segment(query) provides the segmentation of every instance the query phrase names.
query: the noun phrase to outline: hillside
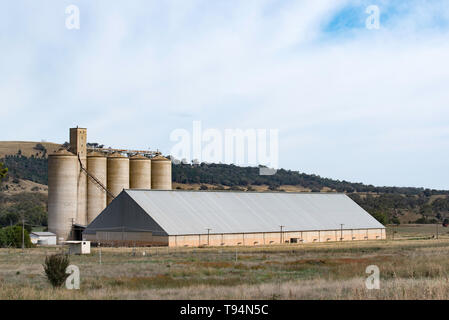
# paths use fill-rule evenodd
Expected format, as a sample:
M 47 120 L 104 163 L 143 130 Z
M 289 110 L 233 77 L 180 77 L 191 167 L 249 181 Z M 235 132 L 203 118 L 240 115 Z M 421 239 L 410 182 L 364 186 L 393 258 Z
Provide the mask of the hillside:
M 287 192 L 344 192 L 382 223 L 429 223 L 440 222 L 449 217 L 449 191 L 419 188 L 395 187 L 382 187 L 326 178 L 283 169 L 278 170 L 276 174 L 271 176 L 260 176 L 258 167 L 241 167 L 233 165 L 219 164 L 207 164 L 203 163 L 198 165 L 184 164 L 173 164 L 173 189 L 204 190 L 270 191 Z M 48 151 L 41 151 L 40 156 L 35 154 L 29 157 L 23 154 L 19 155 L 17 150 L 26 150 L 21 143 L 7 143 L 7 146 L 0 144 L 0 149 L 7 151 L 7 147 L 15 154 L 4 156 L 0 161 L 5 163 L 9 170 L 8 179 L 0 188 L 5 197 L 26 193 L 39 193 L 46 198 L 47 191 L 45 186 L 48 180 L 47 157 Z M 32 150 L 42 148 L 35 143 L 29 142 L 25 145 Z M 60 145 L 50 144 L 51 149 Z
M 47 142 L 41 142 L 19 141 L 0 141 L 0 158 L 3 158 L 8 155 L 22 155 L 28 157 L 34 156 L 35 157 L 46 157 L 47 154 L 53 152 L 58 149 L 61 145 L 55 143 Z M 40 147 L 43 146 L 44 148 Z
M 4 159 L 0 158 L 0 162 L 3 162 L 8 169 L 8 180 L 13 179 L 19 179 L 32 181 L 40 184 L 47 185 L 48 183 L 48 163 L 47 158 L 43 157 L 38 158 L 33 156 L 29 158 L 22 155 L 8 155 L 3 158 Z
M 48 186 L 41 184 L 28 180 L 13 178 L 14 179 L 9 179 L 2 184 L 0 190 L 2 194 L 6 196 L 10 196 L 22 193 L 38 193 L 42 194 L 46 197 L 48 193 Z

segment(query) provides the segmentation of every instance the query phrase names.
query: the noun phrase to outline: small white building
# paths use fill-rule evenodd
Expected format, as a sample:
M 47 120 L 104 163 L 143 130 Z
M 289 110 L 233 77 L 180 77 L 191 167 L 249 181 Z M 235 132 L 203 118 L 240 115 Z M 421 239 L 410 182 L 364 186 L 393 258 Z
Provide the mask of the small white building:
M 38 245 L 56 245 L 56 243 L 57 235 L 51 232 L 31 232 L 30 237 L 32 243 Z
M 69 248 L 69 254 L 90 254 L 91 250 L 90 249 L 90 241 L 66 241 L 63 243 L 68 244 Z

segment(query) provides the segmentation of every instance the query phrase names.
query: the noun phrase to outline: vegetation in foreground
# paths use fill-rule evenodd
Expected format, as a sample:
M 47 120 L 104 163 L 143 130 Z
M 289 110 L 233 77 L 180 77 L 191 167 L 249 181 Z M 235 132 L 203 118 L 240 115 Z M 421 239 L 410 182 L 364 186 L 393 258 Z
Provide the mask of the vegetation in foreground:
M 69 259 L 68 255 L 64 254 L 60 254 L 56 253 L 48 256 L 46 256 L 44 266 L 43 264 L 45 274 L 47 279 L 54 288 L 58 288 L 62 286 L 62 285 L 66 280 L 68 276 L 66 270 L 69 265 Z
M 165 248 L 102 248 L 101 263 L 98 249 L 94 249 L 91 255 L 81 256 L 71 256 L 71 264 L 79 266 L 81 275 L 81 290 L 53 289 L 46 279 L 42 264 L 46 256 L 58 252 L 58 248 L 41 248 L 21 250 L 15 249 L 0 249 L 0 299 L 449 299 L 449 238 L 447 233 L 440 234 L 440 240 L 432 239 L 432 231 L 426 226 L 415 226 L 396 230 L 396 240 L 316 244 L 261 247 L 183 249 Z M 370 265 L 377 265 L 380 269 L 380 290 L 369 290 L 365 288 L 366 268 Z M 393 233 L 389 230 L 390 240 Z

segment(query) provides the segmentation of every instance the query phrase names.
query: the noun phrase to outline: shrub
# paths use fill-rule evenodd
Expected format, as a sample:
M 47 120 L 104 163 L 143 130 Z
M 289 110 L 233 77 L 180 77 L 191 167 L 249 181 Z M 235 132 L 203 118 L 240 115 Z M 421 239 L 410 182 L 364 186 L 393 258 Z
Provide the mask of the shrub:
M 66 280 L 69 275 L 66 274 L 66 270 L 69 265 L 69 260 L 68 255 L 62 254 L 52 254 L 54 255 L 47 256 L 45 260 L 44 267 L 45 274 L 48 280 L 54 288 L 61 287 Z
M 396 217 L 392 217 L 390 220 L 390 223 L 395 224 L 400 224 L 400 220 Z

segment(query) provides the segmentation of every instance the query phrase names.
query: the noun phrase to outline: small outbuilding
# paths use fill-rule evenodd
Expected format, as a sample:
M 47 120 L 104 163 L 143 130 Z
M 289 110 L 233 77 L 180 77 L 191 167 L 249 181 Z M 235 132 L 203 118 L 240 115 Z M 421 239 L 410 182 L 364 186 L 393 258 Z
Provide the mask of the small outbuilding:
M 68 245 L 69 247 L 69 254 L 79 254 L 77 255 L 86 254 L 90 254 L 91 250 L 90 249 L 90 241 L 65 241 L 64 243 Z
M 31 242 L 36 245 L 56 245 L 57 235 L 51 232 L 31 232 L 30 235 Z

